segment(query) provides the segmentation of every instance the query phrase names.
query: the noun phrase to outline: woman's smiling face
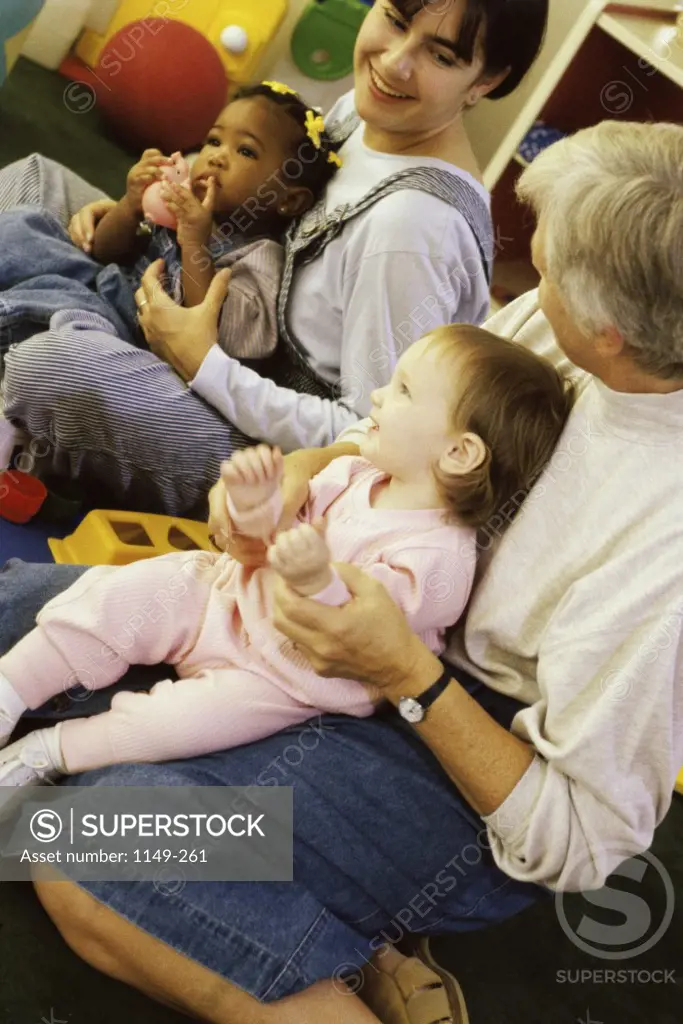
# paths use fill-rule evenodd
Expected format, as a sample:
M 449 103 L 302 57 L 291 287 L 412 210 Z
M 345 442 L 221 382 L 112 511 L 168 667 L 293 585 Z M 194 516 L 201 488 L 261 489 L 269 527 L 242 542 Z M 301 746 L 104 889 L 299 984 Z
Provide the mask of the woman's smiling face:
M 363 25 L 356 44 L 354 61 L 356 105 L 361 118 L 375 129 L 390 132 L 428 134 L 448 127 L 457 117 L 474 91 L 481 95 L 490 90 L 484 85 L 476 86 L 484 67 L 483 56 L 480 52 L 470 66 L 459 60 L 454 50 L 465 8 L 465 0 L 453 0 L 447 4 L 437 3 L 430 9 L 429 3 L 408 22 L 388 0 L 376 0 Z

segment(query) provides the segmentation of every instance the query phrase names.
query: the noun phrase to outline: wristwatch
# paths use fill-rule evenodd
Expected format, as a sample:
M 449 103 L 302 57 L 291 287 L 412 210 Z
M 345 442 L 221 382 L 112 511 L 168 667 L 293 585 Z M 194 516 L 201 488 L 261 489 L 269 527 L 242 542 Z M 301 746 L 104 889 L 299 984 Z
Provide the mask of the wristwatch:
M 426 713 L 429 708 L 446 688 L 453 679 L 450 669 L 445 669 L 438 680 L 427 689 L 418 697 L 401 697 L 398 703 L 399 714 L 410 724 L 420 723 L 425 717 Z

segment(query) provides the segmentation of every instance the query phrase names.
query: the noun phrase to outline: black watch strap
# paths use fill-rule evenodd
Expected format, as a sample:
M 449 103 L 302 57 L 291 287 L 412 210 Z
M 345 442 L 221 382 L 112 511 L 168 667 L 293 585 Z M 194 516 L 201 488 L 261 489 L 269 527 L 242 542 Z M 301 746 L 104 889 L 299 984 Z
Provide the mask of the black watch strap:
M 401 697 L 397 704 L 397 708 L 400 716 L 412 725 L 418 724 L 424 720 L 428 710 L 454 678 L 450 668 L 445 668 L 438 680 L 417 697 Z
M 416 699 L 425 711 L 428 709 L 444 691 L 453 680 L 452 670 L 449 668 L 445 668 L 439 679 L 419 695 Z

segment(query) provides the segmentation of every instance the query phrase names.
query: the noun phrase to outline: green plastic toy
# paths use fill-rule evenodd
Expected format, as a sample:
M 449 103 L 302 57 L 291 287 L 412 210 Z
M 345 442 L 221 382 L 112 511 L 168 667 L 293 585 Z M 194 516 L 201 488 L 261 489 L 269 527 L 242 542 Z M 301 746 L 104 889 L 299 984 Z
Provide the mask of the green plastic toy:
M 293 33 L 291 44 L 292 57 L 299 70 L 309 77 L 320 80 L 333 80 L 345 77 L 353 71 L 353 52 L 358 32 L 368 12 L 372 0 L 314 0 L 304 12 Z

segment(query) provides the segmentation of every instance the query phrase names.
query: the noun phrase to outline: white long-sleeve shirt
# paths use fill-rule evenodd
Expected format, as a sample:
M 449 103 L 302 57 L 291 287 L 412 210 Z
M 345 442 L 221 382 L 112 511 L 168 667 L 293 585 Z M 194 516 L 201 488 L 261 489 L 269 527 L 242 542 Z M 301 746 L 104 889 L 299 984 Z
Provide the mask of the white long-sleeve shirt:
M 371 391 L 387 384 L 402 350 L 430 330 L 451 322 L 482 323 L 489 303 L 488 287 L 475 237 L 462 215 L 445 201 L 412 188 L 389 195 L 349 222 L 317 258 L 296 270 L 290 301 L 289 320 L 292 331 L 308 352 L 311 366 L 326 380 L 341 387 L 341 401 L 301 394 L 275 385 L 214 346 L 189 386 L 246 434 L 279 446 L 285 451 L 331 444 L 338 433 L 369 413 Z M 376 184 L 406 168 L 435 167 L 461 177 L 489 204 L 489 194 L 473 176 L 440 159 L 379 153 L 365 146 L 363 122 L 340 150 L 344 166 L 327 187 L 326 210 L 359 202 Z M 329 114 L 329 120 L 343 119 L 354 107 L 352 91 L 341 98 Z
M 447 658 L 496 689 L 529 705 L 515 716 L 511 730 L 535 748 L 535 760 L 503 804 L 485 820 L 496 861 L 508 875 L 559 889 L 597 889 L 620 862 L 650 846 L 655 828 L 669 809 L 675 779 L 683 757 L 683 390 L 667 395 L 618 393 L 576 369 L 581 393 L 551 462 L 506 533 L 488 535 L 466 621 L 449 647 Z M 503 311 L 486 326 L 552 359 L 557 366 L 568 367 L 532 292 Z

